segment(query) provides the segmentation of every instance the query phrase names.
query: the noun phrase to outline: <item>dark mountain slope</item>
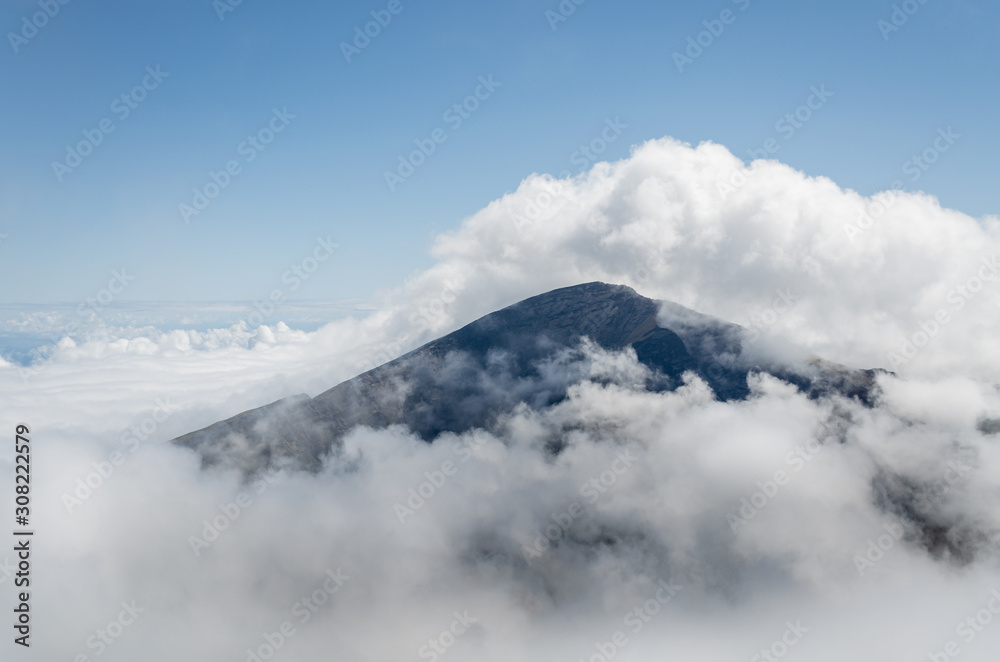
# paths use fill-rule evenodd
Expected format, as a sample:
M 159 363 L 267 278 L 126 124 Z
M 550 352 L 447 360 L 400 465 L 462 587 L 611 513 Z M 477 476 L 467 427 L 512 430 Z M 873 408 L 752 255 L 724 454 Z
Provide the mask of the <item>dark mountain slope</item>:
M 683 372 L 692 371 L 706 381 L 720 399 L 730 400 L 748 397 L 747 375 L 754 370 L 765 371 L 794 384 L 814 397 L 834 392 L 868 401 L 874 382 L 874 371 L 857 371 L 817 359 L 792 367 L 771 362 L 749 361 L 744 357 L 746 330 L 670 303 L 657 303 L 624 286 L 596 282 L 550 291 L 496 312 L 312 398 L 301 394 L 236 416 L 174 440 L 199 452 L 205 465 L 233 466 L 250 475 L 287 457 L 306 471 L 319 469 L 323 459 L 348 431 L 359 425 L 380 428 L 402 423 L 429 442 L 443 432 L 461 432 L 478 427 L 489 427 L 496 417 L 522 402 L 539 409 L 564 399 L 568 388 L 585 377 L 571 369 L 573 359 L 582 355 L 581 338 L 585 337 L 606 351 L 633 349 L 639 361 L 652 371 L 645 388 L 655 391 L 671 390 L 680 385 Z

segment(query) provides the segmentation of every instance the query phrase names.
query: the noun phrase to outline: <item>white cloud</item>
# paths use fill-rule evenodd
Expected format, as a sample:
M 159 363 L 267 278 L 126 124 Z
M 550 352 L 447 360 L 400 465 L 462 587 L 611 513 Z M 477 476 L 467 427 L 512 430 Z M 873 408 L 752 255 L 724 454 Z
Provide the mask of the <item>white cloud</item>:
M 689 660 L 750 657 L 782 636 L 789 618 L 810 627 L 793 651 L 804 660 L 922 658 L 956 637 L 955 624 L 983 607 L 1000 583 L 993 535 L 999 530 L 1000 456 L 996 438 L 976 429 L 982 417 L 999 417 L 996 285 L 989 281 L 957 311 L 947 295 L 971 278 L 998 246 L 998 223 L 942 209 L 928 196 L 903 194 L 852 244 L 843 230 L 870 201 L 775 162 L 756 162 L 746 183 L 723 199 L 716 185 L 744 166 L 722 147 L 661 141 L 641 145 L 630 158 L 560 183 L 537 175 L 436 242 L 437 265 L 390 293 L 370 317 L 347 317 L 308 334 L 276 322 L 253 332 L 242 326 L 207 331 L 105 330 L 57 345 L 28 375 L 0 362 L 0 430 L 25 421 L 33 426 L 34 515 L 37 537 L 36 659 L 97 658 L 87 639 L 116 616 L 124 599 L 147 609 L 99 659 L 245 659 L 287 620 L 297 629 L 276 654 L 289 659 L 420 659 L 420 647 L 449 627 L 457 610 L 478 619 L 446 652 L 447 659 L 588 659 L 620 629 L 629 641 L 619 659 L 661 659 L 664 649 Z M 200 471 L 195 455 L 160 442 L 266 402 L 305 391 L 310 395 L 492 310 L 551 288 L 594 280 L 625 282 L 647 296 L 674 300 L 702 312 L 749 324 L 754 314 L 770 320 L 755 327 L 772 345 L 790 342 L 853 367 L 887 367 L 887 355 L 941 307 L 952 313 L 925 348 L 898 370 L 908 381 L 883 377 L 884 402 L 874 410 L 844 401 L 811 401 L 770 377 L 757 378 L 746 403 L 717 403 L 698 379 L 667 395 L 635 390 L 644 373 L 631 356 L 590 349 L 586 365 L 553 363 L 549 370 L 583 370 L 602 381 L 573 388 L 569 399 L 545 412 L 518 410 L 494 433 L 479 431 L 425 445 L 404 429 L 356 430 L 322 473 L 272 475 L 273 482 L 241 485 L 229 474 Z M 878 501 L 879 489 L 898 496 L 911 489 L 920 514 L 943 527 L 938 540 L 884 539 L 899 516 Z M 625 615 L 651 599 L 661 578 L 684 588 L 636 633 Z M 303 624 L 293 610 L 340 566 L 350 579 Z M 242 491 L 252 502 L 196 557 L 189 540 L 231 509 Z M 118 450 L 125 459 L 69 514 L 61 496 L 74 493 Z M 963 660 L 990 660 L 1000 635 L 1000 621 L 963 645 Z M 395 503 L 407 503 L 411 490 L 430 494 L 401 525 Z M 760 491 L 766 499 L 736 529 L 729 517 Z M 886 550 L 860 574 L 856 558 L 882 538 Z M 13 456 L 7 446 L 0 488 L 10 494 Z M 927 553 L 927 544 L 942 554 L 968 553 L 964 566 Z M 515 223 L 531 202 L 540 209 L 533 224 Z M 800 298 L 780 311 L 773 308 L 778 291 Z M 538 555 L 523 553 L 555 527 Z

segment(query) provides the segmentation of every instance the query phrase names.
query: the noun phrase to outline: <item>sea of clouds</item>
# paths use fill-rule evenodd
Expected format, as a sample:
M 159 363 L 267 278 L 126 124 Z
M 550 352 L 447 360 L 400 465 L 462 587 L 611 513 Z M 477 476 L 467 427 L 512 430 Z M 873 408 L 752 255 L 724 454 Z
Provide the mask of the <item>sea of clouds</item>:
M 0 431 L 28 423 L 33 443 L 33 646 L 25 660 L 568 660 L 928 660 L 994 660 L 1000 634 L 1000 289 L 997 284 L 1000 222 L 941 208 L 932 196 L 892 191 L 868 198 L 770 160 L 746 165 L 718 144 L 691 146 L 665 138 L 636 147 L 629 158 L 562 181 L 537 174 L 436 240 L 433 267 L 378 297 L 373 313 L 349 315 L 309 333 L 280 322 L 199 330 L 92 328 L 83 336 L 62 338 L 30 365 L 0 359 Z M 517 408 L 495 430 L 443 436 L 429 446 L 404 429 L 356 430 L 318 475 L 282 470 L 243 483 L 237 474 L 202 470 L 197 455 L 163 442 L 245 410 L 300 393 L 313 395 L 494 310 L 550 289 L 595 280 L 629 285 L 641 293 L 747 326 L 771 349 L 799 348 L 852 367 L 888 369 L 875 408 L 838 398 L 811 400 L 770 376 L 753 377 L 748 401 L 721 404 L 697 377 L 673 393 L 649 394 L 634 355 L 590 349 L 584 379 L 561 404 L 543 411 Z M 0 451 L 0 490 L 12 500 L 13 443 Z M 13 598 L 13 551 L 0 552 L 0 579 L 8 605 Z

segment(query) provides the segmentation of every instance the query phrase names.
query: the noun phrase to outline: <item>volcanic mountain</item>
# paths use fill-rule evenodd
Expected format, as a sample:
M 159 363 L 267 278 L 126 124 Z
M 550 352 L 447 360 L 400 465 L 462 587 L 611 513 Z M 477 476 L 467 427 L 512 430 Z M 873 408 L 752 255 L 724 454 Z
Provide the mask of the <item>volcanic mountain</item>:
M 654 301 L 625 286 L 594 282 L 550 291 L 494 312 L 396 359 L 342 383 L 313 398 L 303 394 L 250 410 L 174 440 L 198 452 L 204 466 L 234 467 L 248 476 L 268 467 L 289 463 L 314 472 L 353 427 L 366 426 L 377 429 L 402 423 L 428 443 L 444 432 L 460 433 L 475 428 L 488 428 L 519 404 L 541 409 L 561 401 L 573 384 L 589 378 L 585 371 L 571 369 L 590 351 L 631 352 L 649 370 L 643 387 L 651 391 L 670 391 L 683 384 L 682 375 L 691 372 L 706 382 L 719 400 L 743 400 L 750 394 L 747 379 L 751 372 L 765 372 L 793 384 L 813 397 L 836 394 L 870 403 L 878 370 L 854 370 L 806 354 L 801 361 L 766 359 L 752 347 L 753 337 L 745 328 L 697 313 L 675 303 Z

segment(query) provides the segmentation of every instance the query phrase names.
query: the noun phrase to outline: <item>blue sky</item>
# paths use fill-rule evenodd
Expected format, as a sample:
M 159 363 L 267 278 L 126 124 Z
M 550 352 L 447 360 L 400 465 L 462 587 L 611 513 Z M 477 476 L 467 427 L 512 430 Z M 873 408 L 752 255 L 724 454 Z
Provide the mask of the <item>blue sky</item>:
M 493 3 L 400 1 L 320 2 L 246 0 L 224 12 L 220 0 L 125 1 L 53 3 L 37 31 L 23 23 L 42 10 L 37 2 L 6 0 L 0 12 L 5 37 L 0 56 L 5 103 L 0 106 L 0 281 L 0 302 L 78 302 L 107 286 L 115 269 L 133 275 L 120 300 L 205 301 L 258 299 L 315 251 L 318 236 L 338 244 L 337 253 L 289 295 L 301 299 L 366 299 L 432 263 L 428 251 L 435 234 L 451 228 L 534 172 L 577 173 L 591 160 L 577 150 L 603 134 L 614 137 L 599 159 L 627 157 L 630 145 L 667 135 L 696 144 L 711 139 L 745 159 L 772 138 L 776 159 L 869 195 L 898 179 L 976 217 L 1000 211 L 996 156 L 1000 141 L 995 119 L 1000 48 L 995 37 L 1000 8 L 985 0 L 887 2 L 779 3 L 756 0 L 689 2 L 586 2 L 527 0 Z M 181 210 L 233 161 L 235 173 L 205 209 L 185 221 Z M 435 150 L 391 191 L 384 174 L 417 148 L 415 140 Z M 949 129 L 958 137 L 926 172 L 909 162 Z M 347 59 L 343 48 L 374 16 L 392 19 Z M 810 100 L 813 88 L 832 93 L 797 128 L 783 118 Z M 701 51 L 679 71 L 676 60 L 703 31 Z M 66 147 L 101 140 L 76 166 Z M 453 110 L 478 92 L 472 111 Z

